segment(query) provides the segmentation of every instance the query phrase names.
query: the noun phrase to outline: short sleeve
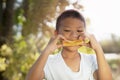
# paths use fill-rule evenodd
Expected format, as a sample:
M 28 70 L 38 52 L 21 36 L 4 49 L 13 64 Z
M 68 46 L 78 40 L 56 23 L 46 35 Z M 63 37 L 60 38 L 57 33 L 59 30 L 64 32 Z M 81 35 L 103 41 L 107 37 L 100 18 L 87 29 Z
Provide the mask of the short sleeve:
M 92 61 L 92 75 L 98 68 L 98 66 L 96 56 L 94 53 L 91 57 Z
M 49 72 L 48 65 L 48 60 L 45 65 L 44 70 L 45 78 L 49 76 Z
M 90 80 L 95 80 L 93 75 L 94 73 L 98 68 L 96 56 L 97 55 L 93 54 L 91 56 L 91 63 L 92 61 L 91 69 L 91 73 Z
M 53 56 L 54 55 L 49 55 L 48 60 L 47 60 L 45 65 L 44 68 L 45 79 L 49 80 L 47 79 L 52 80 L 51 72 L 50 67 L 51 63 L 50 65 L 51 59 Z

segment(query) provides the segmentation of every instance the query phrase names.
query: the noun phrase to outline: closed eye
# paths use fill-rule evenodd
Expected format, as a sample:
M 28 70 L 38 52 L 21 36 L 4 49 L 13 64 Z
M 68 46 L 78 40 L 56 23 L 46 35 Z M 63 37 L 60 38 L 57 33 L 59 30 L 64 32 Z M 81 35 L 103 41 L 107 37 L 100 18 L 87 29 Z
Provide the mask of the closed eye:
M 77 32 L 83 32 L 83 30 L 77 30 Z
M 63 30 L 66 32 L 70 32 L 70 30 Z

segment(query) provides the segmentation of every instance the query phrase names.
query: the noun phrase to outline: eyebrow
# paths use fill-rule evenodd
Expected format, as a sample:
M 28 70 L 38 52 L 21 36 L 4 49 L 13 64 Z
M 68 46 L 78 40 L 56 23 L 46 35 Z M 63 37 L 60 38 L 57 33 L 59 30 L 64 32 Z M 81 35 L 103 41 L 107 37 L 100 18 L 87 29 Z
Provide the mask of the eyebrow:
M 72 26 L 68 26 L 64 25 L 66 26 L 62 25 L 63 26 L 65 26 L 62 28 L 70 28 Z M 83 29 L 83 28 L 79 26 L 76 28 L 82 29 Z
M 71 26 L 67 26 L 61 25 L 65 27 L 69 27 Z

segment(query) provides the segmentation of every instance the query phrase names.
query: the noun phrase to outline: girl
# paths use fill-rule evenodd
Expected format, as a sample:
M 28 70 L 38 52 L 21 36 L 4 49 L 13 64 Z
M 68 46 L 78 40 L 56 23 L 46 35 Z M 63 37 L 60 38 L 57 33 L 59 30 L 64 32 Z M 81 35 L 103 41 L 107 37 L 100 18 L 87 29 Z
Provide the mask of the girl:
M 83 17 L 80 13 L 75 10 L 65 10 L 57 19 L 56 26 L 55 35 L 52 36 L 48 44 L 41 54 L 37 61 L 35 63 L 30 70 L 27 76 L 26 80 L 43 80 L 44 78 L 48 80 L 112 80 L 112 76 L 110 68 L 106 60 L 105 61 L 104 53 L 100 45 L 92 34 L 86 34 L 85 26 L 86 27 L 85 21 Z M 69 46 L 65 46 L 61 43 L 58 44 L 58 42 L 62 41 L 72 41 L 80 39 L 81 41 L 81 38 L 84 42 L 85 38 L 87 38 L 89 39 L 89 43 L 83 43 L 80 45 Z M 83 45 L 91 47 L 95 52 L 95 54 L 85 54 L 78 52 L 78 48 Z M 52 55 L 53 51 L 59 48 L 63 48 L 62 49 L 58 54 Z

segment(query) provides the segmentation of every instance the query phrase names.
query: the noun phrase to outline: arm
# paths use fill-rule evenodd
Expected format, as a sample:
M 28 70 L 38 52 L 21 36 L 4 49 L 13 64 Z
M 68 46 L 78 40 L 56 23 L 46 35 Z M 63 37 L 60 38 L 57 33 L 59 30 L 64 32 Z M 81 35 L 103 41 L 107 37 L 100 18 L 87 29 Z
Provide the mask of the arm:
M 112 75 L 111 70 L 106 60 L 105 61 L 104 53 L 102 49 L 102 48 L 93 35 L 90 35 L 88 36 L 90 40 L 90 46 L 95 50 L 97 59 L 98 66 L 98 70 L 95 71 L 94 74 L 93 74 L 96 80 L 112 80 Z
M 27 75 L 26 80 L 42 80 L 44 77 L 44 71 L 43 70 L 48 57 L 50 53 L 46 51 L 48 50 L 45 49 L 41 54 L 39 58 L 38 59 L 31 68 L 28 74 Z
M 58 46 L 57 44 L 58 40 L 62 38 L 63 39 L 65 39 L 63 36 L 59 35 L 58 36 L 52 37 L 49 42 L 47 46 L 43 51 L 40 56 L 31 68 L 27 75 L 26 80 L 42 80 L 44 77 L 44 67 L 48 58 L 49 55 L 56 49 L 61 47 L 63 46 L 59 44 Z

